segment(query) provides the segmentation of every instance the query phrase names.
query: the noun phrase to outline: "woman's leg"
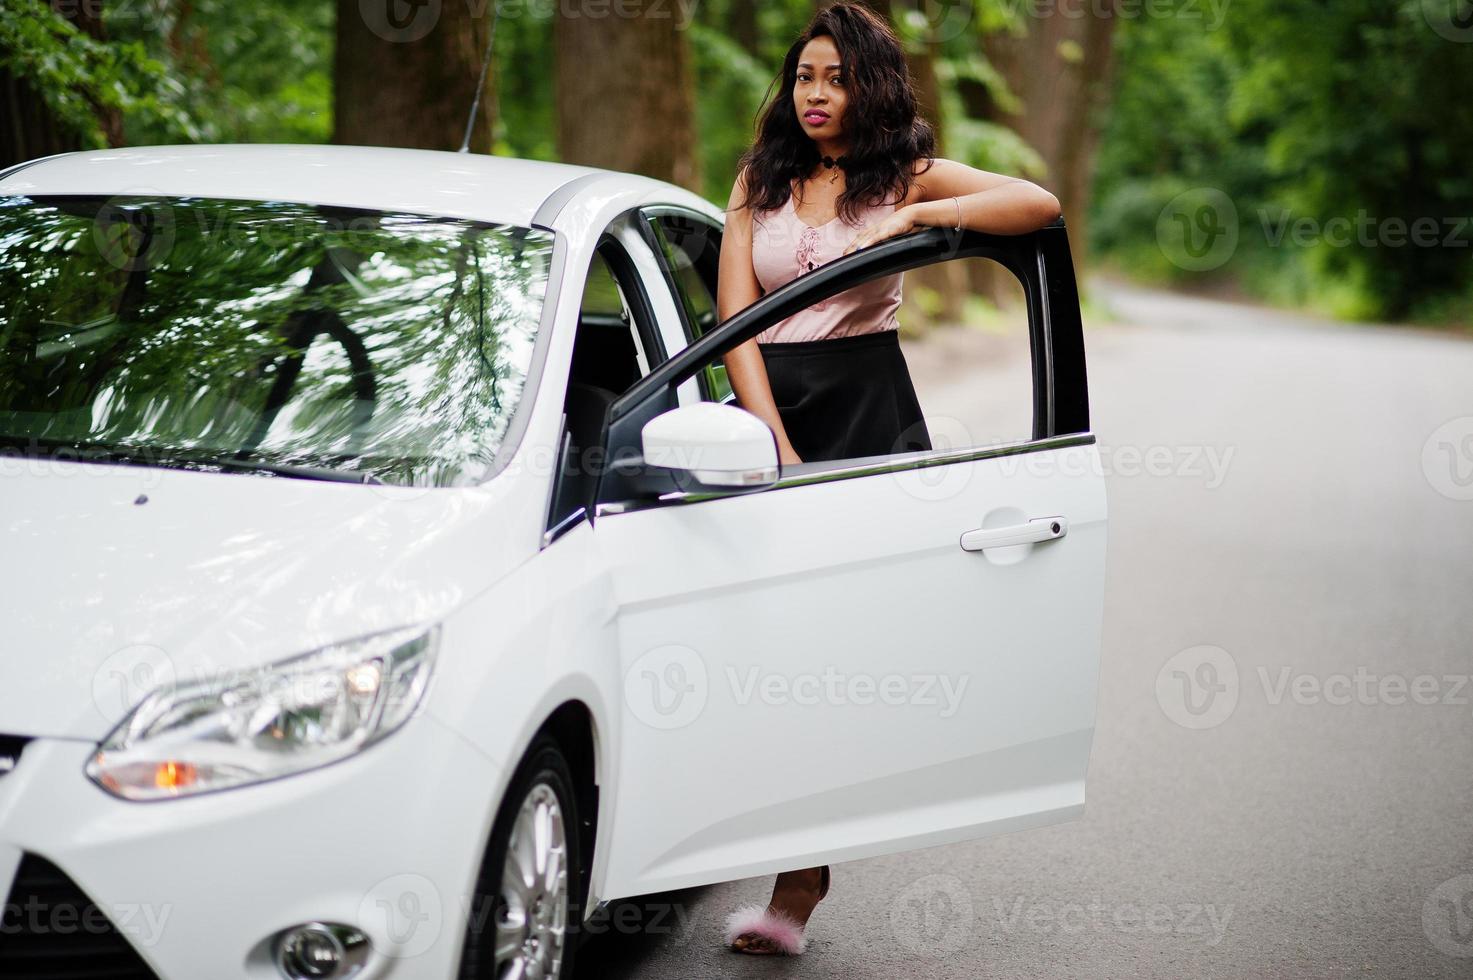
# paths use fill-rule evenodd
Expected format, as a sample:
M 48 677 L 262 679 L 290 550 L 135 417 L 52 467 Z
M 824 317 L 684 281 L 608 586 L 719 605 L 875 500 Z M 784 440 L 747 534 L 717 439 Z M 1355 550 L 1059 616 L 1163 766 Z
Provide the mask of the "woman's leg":
M 826 891 L 825 879 L 827 874 L 824 866 L 796 871 L 785 872 L 777 876 L 768 910 L 791 920 L 801 929 L 805 927 L 817 904 Z M 750 953 L 774 953 L 779 951 L 777 945 L 765 936 L 748 933 L 737 936 L 731 944 L 733 949 Z

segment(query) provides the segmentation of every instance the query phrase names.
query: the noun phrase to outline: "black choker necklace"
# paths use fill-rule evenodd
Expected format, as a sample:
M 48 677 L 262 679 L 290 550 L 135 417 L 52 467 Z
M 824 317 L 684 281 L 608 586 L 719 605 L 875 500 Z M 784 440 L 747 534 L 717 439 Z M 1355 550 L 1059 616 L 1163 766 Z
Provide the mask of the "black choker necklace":
M 821 161 L 825 168 L 831 169 L 837 166 L 841 169 L 847 170 L 847 165 L 849 158 L 846 153 L 836 159 L 827 155 L 821 156 Z

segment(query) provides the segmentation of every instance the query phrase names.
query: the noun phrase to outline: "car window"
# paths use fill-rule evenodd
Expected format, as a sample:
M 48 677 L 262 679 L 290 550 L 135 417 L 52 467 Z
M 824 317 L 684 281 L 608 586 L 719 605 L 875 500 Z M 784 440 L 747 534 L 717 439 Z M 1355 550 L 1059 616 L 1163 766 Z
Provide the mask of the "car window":
M 636 328 L 630 303 L 604 252 L 595 252 L 586 277 L 570 373 L 570 381 L 596 386 L 617 395 L 648 373 L 650 363 L 645 340 Z
M 586 318 L 593 315 L 601 315 L 620 319 L 627 323 L 631 322 L 628 304 L 621 289 L 610 268 L 607 260 L 601 252 L 595 252 L 585 282 L 579 316 Z
M 563 410 L 564 424 L 558 447 L 559 464 L 549 507 L 547 530 L 563 527 L 589 504 L 603 466 L 603 424 L 611 402 L 649 372 L 651 360 L 663 359 L 654 321 L 633 261 L 624 245 L 609 236 L 601 242 L 586 271 Z
M 149 197 L 123 198 L 0 197 L 0 440 L 11 451 L 153 465 L 372 480 L 398 485 L 449 486 L 476 483 L 489 472 L 525 386 L 548 280 L 554 236 L 541 230 L 444 218 L 280 202 Z
M 660 247 L 670 284 L 682 311 L 687 343 L 694 341 L 718 324 L 716 297 L 718 264 L 721 244 L 721 229 L 714 223 L 690 212 L 665 210 L 651 213 L 647 219 Z M 706 366 L 702 374 L 702 395 L 706 400 L 727 401 L 733 396 L 723 362 Z
M 1033 438 L 1035 397 L 1029 313 L 1021 283 L 1006 267 L 989 258 L 971 257 L 934 263 L 904 272 L 901 306 L 897 314 L 902 349 L 934 449 L 969 448 L 1025 442 Z
M 1057 448 L 1062 441 L 1091 440 L 1083 331 L 1072 259 L 1062 221 L 1031 233 L 1005 236 L 928 227 L 880 244 L 871 251 L 834 259 L 773 290 L 653 371 L 610 412 L 608 451 L 619 459 L 639 457 L 643 425 L 675 406 L 675 391 L 734 347 L 846 291 L 902 276 L 898 328 L 881 328 L 891 339 L 872 341 L 861 331 L 853 348 L 883 354 L 877 388 L 859 393 L 875 425 L 854 425 L 849 395 L 821 382 L 846 366 L 833 363 L 787 371 L 790 402 L 778 401 L 779 411 L 791 417 L 811 413 L 820 418 L 809 445 L 818 450 L 785 471 L 779 487 L 802 485 L 813 479 L 852 479 L 994 454 L 1013 455 Z M 622 509 L 634 500 L 664 499 L 667 490 L 689 490 L 688 483 L 655 467 L 611 472 L 599 486 L 599 503 Z M 885 393 L 900 378 L 893 352 L 900 352 L 918 398 L 911 404 L 896 403 L 897 418 L 884 419 Z M 815 350 L 807 346 L 790 348 L 789 356 L 806 357 Z M 922 432 L 931 446 L 905 447 Z M 822 428 L 831 422 L 849 429 L 825 435 Z
M 1034 427 L 1035 394 L 1028 308 L 1020 282 L 1006 267 L 989 258 L 969 257 L 935 262 L 905 271 L 900 279 L 900 304 L 895 316 L 901 357 L 923 419 L 921 438 L 903 437 L 889 455 L 902 455 L 924 447 L 928 441 L 933 450 L 980 447 L 1029 441 Z M 769 381 L 779 386 L 794 375 L 786 360 L 780 365 L 769 361 Z M 775 329 L 779 338 L 792 320 L 783 320 L 763 331 L 765 345 Z M 796 390 L 773 390 L 780 405 L 798 398 Z

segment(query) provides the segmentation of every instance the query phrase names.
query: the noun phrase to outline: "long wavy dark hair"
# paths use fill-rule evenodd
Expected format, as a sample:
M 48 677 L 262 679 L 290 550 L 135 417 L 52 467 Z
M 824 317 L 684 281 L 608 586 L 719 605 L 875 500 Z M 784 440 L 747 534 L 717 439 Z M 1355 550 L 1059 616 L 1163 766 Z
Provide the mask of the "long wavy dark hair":
M 840 0 L 816 14 L 785 56 L 776 94 L 760 114 L 757 138 L 738 163 L 738 171 L 747 168 L 746 199 L 739 206 L 766 212 L 783 206 L 792 194 L 792 181 L 806 178 L 821 159 L 817 144 L 802 128 L 792 100 L 800 54 L 807 43 L 818 36 L 830 36 L 839 52 L 847 98 L 843 126 L 850 143 L 845 164 L 846 188 L 837 201 L 837 211 L 846 223 L 853 224 L 862 205 L 873 207 L 890 200 L 902 201 L 914 183 L 914 163 L 925 158 L 928 170 L 935 156 L 936 142 L 934 128 L 921 117 L 902 46 L 886 20 L 856 0 Z

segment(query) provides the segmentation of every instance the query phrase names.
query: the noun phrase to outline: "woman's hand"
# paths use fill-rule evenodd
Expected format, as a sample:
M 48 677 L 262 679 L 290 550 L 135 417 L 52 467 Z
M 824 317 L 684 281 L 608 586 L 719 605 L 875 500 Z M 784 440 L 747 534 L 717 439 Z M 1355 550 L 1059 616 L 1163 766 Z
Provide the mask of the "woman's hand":
M 908 205 L 898 209 L 891 215 L 882 221 L 866 228 L 852 241 L 843 254 L 847 255 L 859 249 L 893 237 L 904 235 L 916 229 L 913 209 Z

